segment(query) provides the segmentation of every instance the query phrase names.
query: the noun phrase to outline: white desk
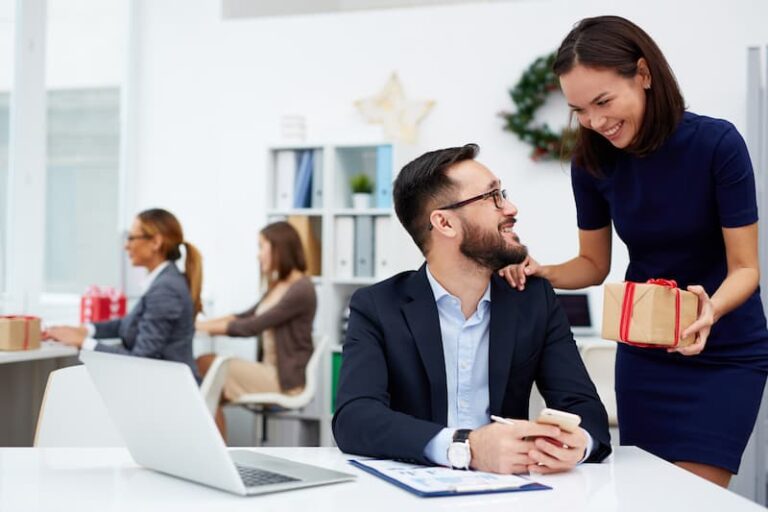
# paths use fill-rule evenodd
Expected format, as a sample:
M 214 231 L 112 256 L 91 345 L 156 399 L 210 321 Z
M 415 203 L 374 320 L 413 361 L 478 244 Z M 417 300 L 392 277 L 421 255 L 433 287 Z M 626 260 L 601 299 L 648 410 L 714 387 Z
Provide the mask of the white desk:
M 53 342 L 43 342 L 40 349 L 24 351 L 0 351 L 0 446 L 31 446 L 38 414 L 49 373 L 56 369 L 77 363 L 77 349 Z
M 21 362 L 77 356 L 79 351 L 78 349 L 55 342 L 42 342 L 40 349 L 21 351 L 0 351 L 0 364 Z
M 124 449 L 72 449 L 0 448 L 0 510 L 7 512 L 111 510 L 116 511 L 177 511 L 190 512 L 200 510 L 302 512 L 340 512 L 362 510 L 367 512 L 482 511 L 590 512 L 615 511 L 627 512 L 668 511 L 725 512 L 760 511 L 765 509 L 635 448 L 621 446 L 614 457 L 604 464 L 585 464 L 566 474 L 536 478 L 555 490 L 439 498 L 420 498 L 347 464 L 348 457 L 334 448 L 260 448 L 262 452 L 357 474 L 358 481 L 254 497 L 241 497 L 139 468 Z

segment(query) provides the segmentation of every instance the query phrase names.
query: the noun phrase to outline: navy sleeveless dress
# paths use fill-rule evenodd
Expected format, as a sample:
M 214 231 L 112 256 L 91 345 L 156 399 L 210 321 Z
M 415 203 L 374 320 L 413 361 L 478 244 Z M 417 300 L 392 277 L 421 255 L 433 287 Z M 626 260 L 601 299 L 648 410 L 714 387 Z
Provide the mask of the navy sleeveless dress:
M 630 260 L 625 279 L 642 283 L 651 278 L 675 279 L 680 288 L 699 283 L 711 297 L 726 277 L 727 265 L 722 229 L 751 225 L 758 220 L 754 176 L 746 145 L 731 123 L 686 112 L 678 127 L 661 148 L 646 157 L 635 157 L 620 151 L 615 161 L 602 169 L 603 177 L 594 177 L 575 165 L 571 169 L 579 229 L 589 230 L 607 227 L 611 222 L 628 249 Z M 636 445 L 669 461 L 686 461 L 713 465 L 737 474 L 741 457 L 756 420 L 768 371 L 768 332 L 758 289 L 744 304 L 721 318 L 713 327 L 703 352 L 695 356 L 684 356 L 661 349 L 636 348 L 619 343 L 616 364 L 616 392 L 621 445 Z

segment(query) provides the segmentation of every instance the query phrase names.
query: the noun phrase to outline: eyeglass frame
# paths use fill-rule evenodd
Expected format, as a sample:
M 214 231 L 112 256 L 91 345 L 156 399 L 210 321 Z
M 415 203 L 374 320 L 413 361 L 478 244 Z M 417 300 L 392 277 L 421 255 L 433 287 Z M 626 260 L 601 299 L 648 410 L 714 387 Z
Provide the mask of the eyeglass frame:
M 145 234 L 137 235 L 133 235 L 129 234 L 125 236 L 125 241 L 129 243 L 140 239 L 144 239 L 146 240 L 151 239 L 154 237 L 151 235 Z
M 488 192 L 463 200 L 459 202 L 436 208 L 436 210 L 443 210 L 456 209 L 481 200 L 487 199 L 489 197 L 493 197 L 495 207 L 500 210 L 503 206 L 503 201 L 507 201 L 507 193 L 506 189 L 496 188 Z
M 497 209 L 501 209 L 503 206 L 503 202 L 508 200 L 506 189 L 496 188 L 490 191 L 452 204 L 437 208 L 434 210 L 450 210 L 457 209 L 472 203 L 492 197 L 494 201 L 494 205 Z M 434 228 L 430 222 L 428 230 L 432 230 Z

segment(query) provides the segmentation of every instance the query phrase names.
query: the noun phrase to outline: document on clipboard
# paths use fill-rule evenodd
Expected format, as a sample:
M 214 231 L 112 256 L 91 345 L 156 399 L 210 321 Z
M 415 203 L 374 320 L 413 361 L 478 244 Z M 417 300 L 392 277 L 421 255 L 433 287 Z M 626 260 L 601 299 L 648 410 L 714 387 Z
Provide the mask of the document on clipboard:
M 361 459 L 348 461 L 355 466 L 421 497 L 433 497 L 490 493 L 531 491 L 536 490 L 547 490 L 552 488 L 518 475 L 504 475 L 477 471 L 457 470 L 440 466 L 424 466 L 391 460 L 379 459 Z

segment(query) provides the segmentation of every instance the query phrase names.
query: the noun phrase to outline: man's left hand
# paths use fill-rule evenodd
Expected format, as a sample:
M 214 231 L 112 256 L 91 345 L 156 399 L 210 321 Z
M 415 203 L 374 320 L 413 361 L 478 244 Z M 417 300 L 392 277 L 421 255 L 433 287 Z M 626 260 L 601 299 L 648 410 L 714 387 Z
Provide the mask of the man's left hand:
M 529 457 L 538 463 L 528 467 L 529 473 L 548 474 L 562 472 L 572 469 L 584 458 L 588 440 L 588 434 L 580 428 L 574 432 L 561 431 L 560 435 L 549 439 L 539 438 L 534 441 L 535 448 L 529 452 Z

